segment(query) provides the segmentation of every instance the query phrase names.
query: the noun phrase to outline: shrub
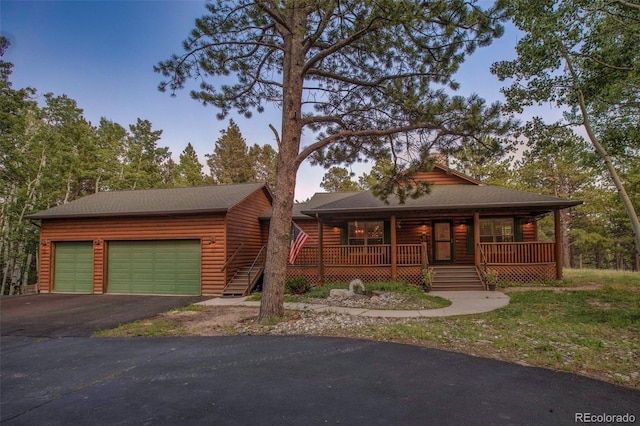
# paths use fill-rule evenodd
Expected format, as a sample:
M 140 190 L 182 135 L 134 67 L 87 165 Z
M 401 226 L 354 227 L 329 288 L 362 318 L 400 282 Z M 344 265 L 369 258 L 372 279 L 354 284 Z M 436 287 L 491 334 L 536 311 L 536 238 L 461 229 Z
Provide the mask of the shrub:
M 298 295 L 306 293 L 310 289 L 310 285 L 306 277 L 302 276 L 297 276 L 286 281 L 285 288 L 286 293 L 291 294 L 296 294 Z

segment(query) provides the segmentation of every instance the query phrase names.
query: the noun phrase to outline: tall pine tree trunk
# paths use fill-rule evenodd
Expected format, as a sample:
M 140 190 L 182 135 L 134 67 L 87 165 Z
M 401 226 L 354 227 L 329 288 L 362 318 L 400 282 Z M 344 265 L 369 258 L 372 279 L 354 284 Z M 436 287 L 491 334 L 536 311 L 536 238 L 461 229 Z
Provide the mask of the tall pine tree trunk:
M 285 39 L 285 47 L 283 69 L 283 108 L 281 138 L 279 150 L 273 206 L 273 212 L 270 224 L 267 252 L 267 262 L 265 267 L 263 291 L 259 316 L 260 321 L 273 317 L 282 317 L 284 313 L 283 298 L 289 250 L 292 214 L 295 192 L 296 176 L 299 165 L 298 157 L 302 130 L 302 114 L 303 70 L 305 55 L 302 38 L 304 19 L 299 10 L 294 8 L 290 13 L 295 15 L 291 21 L 293 26 L 288 34 L 286 29 L 281 29 Z

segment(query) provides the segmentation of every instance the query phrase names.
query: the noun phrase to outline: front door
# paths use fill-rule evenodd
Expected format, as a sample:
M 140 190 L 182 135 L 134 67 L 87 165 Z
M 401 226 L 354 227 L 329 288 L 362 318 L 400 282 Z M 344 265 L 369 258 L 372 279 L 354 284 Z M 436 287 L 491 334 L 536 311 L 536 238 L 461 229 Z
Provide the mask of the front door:
M 449 263 L 453 262 L 453 232 L 452 221 L 433 221 L 433 235 L 434 233 L 433 243 L 434 263 Z

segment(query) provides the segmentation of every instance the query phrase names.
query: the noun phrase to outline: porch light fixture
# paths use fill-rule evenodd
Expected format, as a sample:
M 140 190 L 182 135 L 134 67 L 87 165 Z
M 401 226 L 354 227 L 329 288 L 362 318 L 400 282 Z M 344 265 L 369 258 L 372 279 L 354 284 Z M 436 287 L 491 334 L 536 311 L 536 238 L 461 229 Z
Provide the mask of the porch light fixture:
M 208 242 L 209 245 L 212 245 L 216 243 L 215 236 L 211 236 L 209 241 Z
M 46 247 L 48 244 L 48 242 L 46 241 L 41 241 L 40 244 L 41 247 Z
M 95 245 L 96 247 L 101 245 L 101 241 L 99 240 L 94 240 L 93 243 L 94 247 Z

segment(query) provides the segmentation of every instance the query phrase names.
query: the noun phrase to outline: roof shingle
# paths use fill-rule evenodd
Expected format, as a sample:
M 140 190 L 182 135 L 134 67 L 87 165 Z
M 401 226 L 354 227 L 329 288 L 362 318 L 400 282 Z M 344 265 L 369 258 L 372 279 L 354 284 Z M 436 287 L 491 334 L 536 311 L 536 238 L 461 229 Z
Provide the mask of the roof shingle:
M 207 212 L 226 212 L 254 192 L 267 186 L 263 183 L 238 184 L 192 187 L 141 190 L 101 192 L 28 216 L 29 219 L 40 219 L 117 216 L 173 214 Z
M 433 185 L 429 193 L 416 199 L 408 198 L 404 204 L 400 204 L 396 196 L 389 197 L 387 204 L 373 195 L 371 191 L 364 191 L 330 202 L 314 206 L 309 206 L 300 212 L 304 214 L 355 213 L 378 211 L 441 210 L 474 209 L 509 208 L 538 208 L 550 210 L 554 208 L 563 208 L 581 204 L 581 202 L 550 196 L 486 185 Z

